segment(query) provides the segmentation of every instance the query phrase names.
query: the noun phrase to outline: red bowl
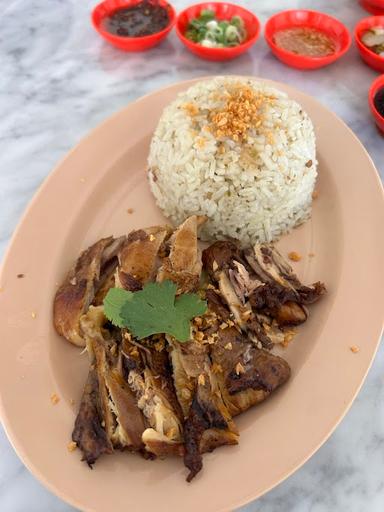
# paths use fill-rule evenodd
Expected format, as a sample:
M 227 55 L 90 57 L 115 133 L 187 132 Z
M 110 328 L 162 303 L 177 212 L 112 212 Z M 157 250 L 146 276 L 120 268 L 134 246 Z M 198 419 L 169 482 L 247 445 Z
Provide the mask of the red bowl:
M 207 2 L 194 5 L 186 9 L 179 14 L 176 24 L 176 31 L 179 38 L 190 51 L 202 58 L 213 61 L 223 61 L 233 59 L 247 51 L 256 41 L 259 35 L 260 25 L 258 18 L 251 12 L 237 5 L 224 2 Z M 208 48 L 191 41 L 184 36 L 188 25 L 191 20 L 199 16 L 203 9 L 209 9 L 215 12 L 215 15 L 221 20 L 227 20 L 235 16 L 241 16 L 244 22 L 247 33 L 247 39 L 241 44 L 235 47 L 227 48 Z
M 374 104 L 374 98 L 379 89 L 384 88 L 384 74 L 378 77 L 372 84 L 369 90 L 368 99 L 370 108 L 375 119 L 376 124 L 383 134 L 384 136 L 384 117 L 379 113 Z
M 326 14 L 320 12 L 308 10 L 287 10 L 279 13 L 271 17 L 267 22 L 265 28 L 265 38 L 275 56 L 284 63 L 292 67 L 300 69 L 316 69 L 327 65 L 337 60 L 348 51 L 351 44 L 351 38 L 348 29 L 338 20 Z M 331 55 L 320 57 L 314 57 L 299 55 L 285 50 L 277 46 L 274 41 L 274 34 L 278 31 L 288 28 L 302 26 L 317 29 L 325 33 L 335 41 L 336 45 L 336 51 Z
M 360 5 L 366 10 L 370 13 L 374 15 L 380 15 L 384 14 L 384 0 L 360 0 Z
M 379 25 L 384 26 L 384 15 L 382 16 L 374 16 L 365 18 L 359 21 L 355 28 L 354 34 L 356 44 L 362 58 L 368 65 L 374 69 L 379 71 L 384 72 L 384 57 L 381 57 L 368 48 L 362 43 L 361 38 L 365 31 L 370 28 Z
M 115 35 L 109 32 L 102 26 L 105 19 L 121 8 L 132 6 L 138 4 L 142 0 L 105 0 L 99 4 L 93 9 L 91 17 L 93 26 L 100 35 L 107 41 L 114 46 L 122 50 L 130 52 L 144 51 L 157 45 L 166 37 L 171 30 L 175 22 L 176 14 L 172 6 L 167 2 L 163 0 L 159 0 L 159 4 L 168 9 L 170 21 L 167 27 L 161 31 L 147 36 L 139 37 L 126 37 Z

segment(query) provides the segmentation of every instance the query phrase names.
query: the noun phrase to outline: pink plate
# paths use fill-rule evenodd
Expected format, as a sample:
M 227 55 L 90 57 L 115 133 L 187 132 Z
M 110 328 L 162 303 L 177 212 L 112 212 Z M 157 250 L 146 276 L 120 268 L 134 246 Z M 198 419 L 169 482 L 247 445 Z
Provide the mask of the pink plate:
M 146 174 L 147 158 L 150 140 L 163 108 L 193 82 L 179 83 L 149 95 L 129 105 L 94 130 L 61 161 L 36 194 L 14 235 L 3 264 L 0 279 L 0 305 L 2 316 L 0 327 L 0 409 L 2 422 L 15 449 L 25 464 L 51 491 L 81 510 L 98 512 L 134 510 L 164 512 L 217 512 L 232 510 L 260 496 L 294 472 L 321 446 L 345 415 L 362 384 L 375 354 L 382 328 L 384 276 L 382 257 L 384 250 L 384 196 L 374 165 L 360 142 L 343 122 L 313 98 L 283 84 L 266 81 L 300 102 L 312 119 L 316 128 L 319 166 L 318 197 L 311 220 L 281 239 L 278 245 L 283 253 L 294 250 L 303 256 L 295 268 L 304 282 L 325 281 L 328 295 L 312 308 L 312 315 L 283 354 L 292 368 L 292 379 L 268 400 L 239 417 L 237 421 L 241 436 L 239 446 L 221 448 L 204 457 L 204 469 L 190 485 L 185 482 L 186 472 L 181 461 L 176 459 L 149 461 L 125 452 L 101 458 L 92 471 L 80 460 L 80 451 L 68 452 L 67 447 L 87 372 L 87 356 L 58 336 L 52 327 L 52 302 L 57 286 L 80 251 L 101 237 L 126 233 L 132 229 L 165 222 L 149 190 Z M 53 392 L 61 398 L 57 405 L 52 405 L 50 397 Z M 353 344 L 361 348 L 356 354 L 349 349 Z

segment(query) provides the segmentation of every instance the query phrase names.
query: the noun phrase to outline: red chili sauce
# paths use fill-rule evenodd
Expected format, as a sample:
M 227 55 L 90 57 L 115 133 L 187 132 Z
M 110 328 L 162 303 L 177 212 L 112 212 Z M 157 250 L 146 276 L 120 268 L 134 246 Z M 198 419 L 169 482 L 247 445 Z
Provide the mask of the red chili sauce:
M 105 19 L 104 26 L 107 31 L 115 35 L 126 37 L 141 37 L 151 35 L 159 32 L 166 28 L 170 21 L 169 13 L 167 7 L 161 6 L 157 0 L 143 0 L 137 4 L 129 7 L 121 8 L 116 11 L 110 16 Z
M 332 38 L 322 31 L 313 28 L 301 26 L 297 26 L 277 31 L 274 36 L 274 41 L 276 45 L 284 50 L 300 55 L 312 57 L 322 57 L 333 54 L 336 50 L 336 45 Z

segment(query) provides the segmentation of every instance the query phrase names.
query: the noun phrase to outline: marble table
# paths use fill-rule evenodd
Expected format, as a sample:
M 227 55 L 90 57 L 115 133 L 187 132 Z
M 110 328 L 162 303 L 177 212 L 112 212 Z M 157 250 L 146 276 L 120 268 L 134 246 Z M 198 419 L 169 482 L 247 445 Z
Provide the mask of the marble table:
M 105 44 L 92 29 L 88 15 L 96 0 L 0 0 L 1 35 L 0 54 L 1 69 L 0 126 L 0 258 L 23 211 L 38 187 L 59 159 L 93 127 L 137 97 L 176 81 L 211 74 L 247 74 L 284 81 L 314 96 L 336 113 L 353 129 L 367 149 L 380 172 L 384 175 L 384 140 L 376 131 L 367 106 L 367 92 L 370 84 L 377 74 L 362 63 L 354 46 L 342 60 L 328 68 L 312 72 L 302 72 L 284 66 L 273 57 L 262 38 L 249 53 L 230 63 L 209 63 L 199 60 L 184 50 L 174 33 L 159 47 L 146 54 L 124 54 Z M 243 508 L 242 512 L 308 512 L 382 512 L 384 508 L 384 347 L 379 351 L 365 384 L 350 411 L 332 436 L 316 454 L 294 475 L 260 499 Z M 75 510 L 51 494 L 31 475 L 18 458 L 1 428 L 0 433 L 0 511 L 5 512 L 67 512 Z M 355 0 L 328 1 L 324 0 L 242 0 L 241 4 L 253 9 L 263 22 L 277 10 L 299 7 L 323 10 L 340 18 L 352 29 L 356 22 L 366 14 Z M 188 4 L 188 0 L 172 0 L 178 10 Z

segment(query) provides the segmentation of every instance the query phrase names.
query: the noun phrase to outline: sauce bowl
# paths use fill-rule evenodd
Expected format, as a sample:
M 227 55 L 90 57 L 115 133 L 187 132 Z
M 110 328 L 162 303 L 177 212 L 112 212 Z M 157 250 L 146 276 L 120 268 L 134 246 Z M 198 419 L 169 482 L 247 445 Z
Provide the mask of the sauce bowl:
M 319 68 L 330 64 L 336 61 L 346 53 L 350 47 L 351 43 L 351 37 L 347 28 L 339 20 L 321 12 L 299 9 L 301 10 L 290 10 L 281 12 L 271 17 L 267 22 L 265 28 L 265 38 L 274 55 L 285 64 L 292 67 L 305 70 Z M 306 27 L 319 30 L 329 36 L 336 44 L 336 51 L 330 55 L 320 57 L 316 57 L 301 55 L 288 51 L 276 45 L 274 41 L 274 36 L 276 32 L 293 27 Z
M 365 10 L 374 15 L 383 15 L 384 13 L 384 0 L 360 0 L 360 4 Z
M 235 58 L 247 51 L 256 41 L 259 35 L 260 25 L 258 18 L 251 12 L 237 5 L 224 2 L 205 2 L 188 7 L 179 14 L 176 24 L 176 32 L 179 38 L 186 47 L 194 54 L 204 59 L 214 61 L 223 61 Z M 189 22 L 200 15 L 201 11 L 207 9 L 214 11 L 217 18 L 221 20 L 227 20 L 235 16 L 239 16 L 243 19 L 247 33 L 247 37 L 245 41 L 237 46 L 224 48 L 207 48 L 186 38 L 185 35 Z
M 378 71 L 384 72 L 384 57 L 381 57 L 362 43 L 361 39 L 365 31 L 375 26 L 379 25 L 384 26 L 384 15 L 382 16 L 373 16 L 365 18 L 359 21 L 355 28 L 354 34 L 355 38 L 355 42 L 361 56 L 364 61 L 372 68 Z
M 159 0 L 160 6 L 167 8 L 169 16 L 169 24 L 163 30 L 147 36 L 137 37 L 118 36 L 106 30 L 104 26 L 105 20 L 121 8 L 131 7 L 140 3 L 140 0 L 104 0 L 93 9 L 91 16 L 92 23 L 96 31 L 108 42 L 114 46 L 124 51 L 131 52 L 145 51 L 159 44 L 168 34 L 171 30 L 175 22 L 176 16 L 174 8 L 167 2 L 163 0 Z
M 384 117 L 380 114 L 375 106 L 374 101 L 375 96 L 378 91 L 384 87 L 384 74 L 379 76 L 376 80 L 373 81 L 369 90 L 368 97 L 369 105 L 377 126 L 384 137 Z

